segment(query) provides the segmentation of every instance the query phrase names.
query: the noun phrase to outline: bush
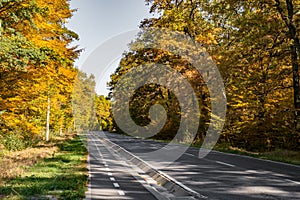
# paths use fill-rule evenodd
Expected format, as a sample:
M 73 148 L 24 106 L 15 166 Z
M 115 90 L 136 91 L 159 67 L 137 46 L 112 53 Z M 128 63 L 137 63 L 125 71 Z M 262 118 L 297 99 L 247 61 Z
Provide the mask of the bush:
M 27 134 L 29 133 L 23 133 L 19 131 L 15 131 L 17 132 L 9 132 L 1 133 L 2 136 L 1 139 L 0 143 L 4 146 L 4 148 L 10 151 L 17 151 L 25 149 L 34 145 L 39 141 L 39 137 L 36 136 L 38 135 Z

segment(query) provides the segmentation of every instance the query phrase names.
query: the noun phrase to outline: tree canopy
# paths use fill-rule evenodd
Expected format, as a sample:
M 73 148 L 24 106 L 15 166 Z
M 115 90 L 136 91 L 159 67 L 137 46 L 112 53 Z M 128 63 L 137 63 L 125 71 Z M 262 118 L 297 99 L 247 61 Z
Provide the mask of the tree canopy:
M 78 35 L 67 29 L 65 25 L 68 19 L 72 16 L 73 10 L 70 9 L 68 0 L 49 1 L 45 0 L 0 0 L 0 78 L 0 137 L 3 145 L 8 148 L 23 148 L 38 139 L 44 137 L 46 126 L 46 113 L 48 108 L 51 113 L 49 124 L 51 131 L 56 132 L 64 130 L 65 133 L 73 124 L 72 111 L 72 106 L 71 102 L 72 98 L 73 86 L 78 70 L 74 68 L 73 63 L 78 56 L 80 51 L 75 47 L 71 47 L 71 42 L 78 39 Z
M 202 74 L 196 74 L 191 64 L 177 55 L 173 55 L 161 49 L 152 49 L 146 48 L 150 28 L 164 28 L 184 34 L 202 45 L 212 57 L 222 75 L 225 86 L 227 99 L 227 114 L 225 126 L 219 142 L 225 142 L 233 146 L 253 150 L 270 150 L 276 148 L 284 148 L 295 149 L 299 148 L 300 139 L 298 130 L 299 126 L 299 63 L 300 53 L 299 49 L 300 19 L 300 1 L 282 0 L 251 1 L 221 0 L 165 0 L 161 1 L 153 0 L 145 0 L 150 7 L 150 13 L 156 13 L 155 17 L 143 20 L 140 27 L 141 31 L 138 37 L 130 46 L 130 50 L 124 53 L 123 58 L 117 70 L 111 77 L 110 85 L 112 97 L 117 83 L 129 70 L 146 63 L 158 63 L 170 66 L 186 77 L 193 87 L 197 95 L 201 111 L 200 124 L 195 142 L 201 143 L 206 133 L 207 127 L 212 117 L 210 110 L 211 97 L 208 91 Z M 181 113 L 176 96 L 167 89 L 155 84 L 145 86 L 136 91 L 130 102 L 131 115 L 137 124 L 146 126 L 149 122 L 148 113 L 150 106 L 159 103 L 163 105 L 168 114 L 168 120 L 164 128 L 156 137 L 160 138 L 169 139 L 173 137 L 180 123 Z M 173 42 L 174 48 L 188 48 L 188 45 Z M 155 38 L 162 46 L 169 41 L 160 38 Z M 141 44 L 146 44 L 144 48 Z

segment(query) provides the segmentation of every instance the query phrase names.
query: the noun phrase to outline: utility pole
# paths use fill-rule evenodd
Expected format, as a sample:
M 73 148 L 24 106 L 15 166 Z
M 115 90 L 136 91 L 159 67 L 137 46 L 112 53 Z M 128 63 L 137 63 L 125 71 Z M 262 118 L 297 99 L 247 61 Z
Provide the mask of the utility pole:
M 48 103 L 47 107 L 47 111 L 46 124 L 46 141 L 49 141 L 50 129 L 50 117 L 51 103 L 50 96 L 48 96 L 48 98 L 47 103 Z

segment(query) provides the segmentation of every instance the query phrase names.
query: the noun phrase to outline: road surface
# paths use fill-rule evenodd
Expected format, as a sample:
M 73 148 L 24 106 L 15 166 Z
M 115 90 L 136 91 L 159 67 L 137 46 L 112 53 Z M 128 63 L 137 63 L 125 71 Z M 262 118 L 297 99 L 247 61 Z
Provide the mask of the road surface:
M 98 138 L 91 134 L 88 135 L 89 169 L 89 186 L 88 191 L 86 197 L 87 200 L 105 200 L 114 199 L 118 200 L 125 199 L 134 199 L 153 200 L 157 199 L 131 174 L 132 169 L 123 161 L 115 154 L 111 152 L 102 144 Z
M 210 199 L 231 200 L 246 199 L 262 199 L 266 200 L 271 199 L 281 199 L 300 199 L 300 167 L 298 166 L 252 158 L 244 156 L 228 154 L 215 151 L 210 152 L 205 158 L 198 159 L 198 149 L 194 148 L 189 148 L 179 159 L 167 166 L 154 160 L 147 160 L 147 157 L 142 158 L 159 170 L 163 172 L 189 188 Z M 99 180 L 93 182 L 97 183 L 95 187 L 92 180 L 92 189 L 96 192 L 93 194 L 101 193 L 103 188 L 107 187 L 112 193 L 120 191 L 110 187 L 109 179 L 103 170 L 106 166 L 100 163 L 103 159 L 112 164 L 111 168 L 116 172 L 117 179 L 121 182 L 123 192 L 128 195 L 127 199 L 155 199 L 153 194 L 146 189 L 135 180 L 135 178 L 126 173 L 129 169 L 124 169 L 124 166 L 119 166 L 118 158 L 114 158 L 110 155 L 109 151 L 105 150 L 105 145 L 95 138 L 105 138 L 119 145 L 130 152 L 136 155 L 140 155 L 140 153 L 150 152 L 164 147 L 167 144 L 155 141 L 136 139 L 131 137 L 103 132 L 94 132 L 89 136 L 94 139 L 89 141 L 91 164 L 93 169 L 101 171 Z M 99 150 L 95 150 L 97 145 L 103 157 L 99 156 Z M 122 198 L 112 197 L 116 199 Z

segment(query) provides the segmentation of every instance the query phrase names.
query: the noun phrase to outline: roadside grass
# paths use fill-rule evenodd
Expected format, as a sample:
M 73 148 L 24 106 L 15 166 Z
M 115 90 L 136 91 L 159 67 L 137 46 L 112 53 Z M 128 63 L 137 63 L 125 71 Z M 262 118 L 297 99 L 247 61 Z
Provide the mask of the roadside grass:
M 32 166 L 27 166 L 22 174 L 4 181 L 0 185 L 0 199 L 14 200 L 29 199 L 83 199 L 85 195 L 87 176 L 86 164 L 87 150 L 78 135 L 75 135 L 67 140 L 62 140 L 56 144 L 58 150 L 53 152 L 52 155 L 41 160 Z
M 4 180 L 10 179 L 18 176 L 23 173 L 24 173 L 25 169 L 24 165 L 25 166 L 32 166 L 42 159 L 51 156 L 58 148 L 53 143 L 49 143 L 42 146 L 30 148 L 21 151 L 13 152 L 2 150 L 0 153 L 0 186 L 2 185 Z

